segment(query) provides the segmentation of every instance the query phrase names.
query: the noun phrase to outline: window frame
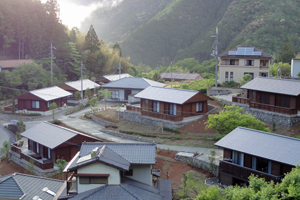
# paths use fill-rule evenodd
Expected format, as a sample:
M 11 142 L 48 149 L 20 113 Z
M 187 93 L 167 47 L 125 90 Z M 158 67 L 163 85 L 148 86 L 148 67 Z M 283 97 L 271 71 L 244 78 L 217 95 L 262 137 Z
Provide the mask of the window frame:
M 34 109 L 40 109 L 40 102 L 38 101 L 32 100 L 31 103 L 31 107 Z
M 254 60 L 246 60 L 245 58 L 245 66 L 254 66 Z
M 111 93 L 112 97 L 110 98 L 115 99 L 119 99 L 119 91 L 117 90 L 112 90 Z
M 203 112 L 203 102 L 197 102 L 196 105 L 196 113 L 200 113 Z
M 233 72 L 230 72 L 230 82 L 233 81 Z
M 79 179 L 79 184 L 108 184 L 108 177 L 92 177 L 80 176 Z
M 228 78 L 229 72 L 227 70 L 225 73 L 225 82 L 228 82 Z

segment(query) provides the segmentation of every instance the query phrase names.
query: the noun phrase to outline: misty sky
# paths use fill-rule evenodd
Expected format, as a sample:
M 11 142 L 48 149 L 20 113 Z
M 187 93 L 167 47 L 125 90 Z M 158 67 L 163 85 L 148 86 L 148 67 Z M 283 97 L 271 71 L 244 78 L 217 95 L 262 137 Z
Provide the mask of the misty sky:
M 82 21 L 91 14 L 91 12 L 100 7 L 104 5 L 114 4 L 122 0 L 57 0 L 57 1 L 60 6 L 60 20 L 61 18 L 63 24 L 67 25 L 69 29 L 70 29 L 75 26 L 79 28 Z M 41 0 L 42 3 L 44 3 L 48 0 Z

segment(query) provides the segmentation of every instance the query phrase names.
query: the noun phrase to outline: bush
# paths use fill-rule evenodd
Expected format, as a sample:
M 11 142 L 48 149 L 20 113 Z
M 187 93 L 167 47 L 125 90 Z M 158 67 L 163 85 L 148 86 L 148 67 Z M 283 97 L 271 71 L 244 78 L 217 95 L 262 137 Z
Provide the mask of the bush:
M 29 113 L 26 115 L 31 116 L 41 116 L 41 113 Z
M 164 126 L 163 129 L 167 131 L 175 132 L 180 133 L 181 132 L 180 129 L 176 128 L 175 129 L 168 127 Z
M 53 124 L 60 125 L 62 122 L 60 120 L 56 119 L 55 119 L 50 122 Z
M 219 135 L 215 136 L 213 138 L 214 141 L 218 141 L 224 137 L 225 136 Z
M 225 87 L 229 87 L 236 88 L 241 84 L 233 81 L 229 81 L 231 82 L 224 82 L 223 85 Z
M 88 119 L 92 119 L 91 115 L 89 115 L 86 113 L 85 112 L 84 117 Z

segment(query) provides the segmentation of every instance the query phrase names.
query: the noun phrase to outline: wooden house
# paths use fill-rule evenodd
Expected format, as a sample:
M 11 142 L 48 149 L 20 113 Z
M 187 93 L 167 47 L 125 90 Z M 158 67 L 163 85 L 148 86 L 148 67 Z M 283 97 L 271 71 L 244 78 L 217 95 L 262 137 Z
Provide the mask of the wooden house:
M 205 79 L 202 76 L 202 75 L 195 73 L 181 73 L 173 72 L 171 73 L 161 73 L 161 78 L 165 80 L 166 81 L 172 81 L 170 80 L 179 81 L 189 81 L 200 80 Z
M 243 184 L 248 182 L 248 177 L 253 174 L 263 178 L 267 181 L 279 182 L 284 177 L 285 173 L 290 172 L 293 167 L 300 163 L 300 154 L 298 153 L 300 149 L 300 140 L 298 139 L 275 134 L 251 129 L 240 127 L 238 127 L 215 144 L 216 146 L 224 149 L 223 158 L 220 162 L 219 167 L 219 181 L 221 184 L 228 185 Z
M 101 77 L 96 79 L 95 82 L 99 84 L 102 83 L 107 83 L 118 80 L 122 78 L 129 77 L 133 77 L 127 73 L 123 73 L 125 74 L 119 74 L 105 75 Z
M 232 99 L 233 102 L 248 104 L 252 108 L 260 109 L 269 111 L 274 112 L 291 115 L 296 115 L 300 109 L 300 81 L 296 80 L 258 77 L 244 85 L 240 88 L 247 90 L 246 95 L 248 96 L 243 97 L 239 97 L 233 96 Z
M 100 140 L 94 137 L 90 136 L 59 126 L 47 122 L 43 122 L 27 130 L 21 134 L 21 136 L 28 139 L 28 155 L 38 160 L 42 159 L 43 162 L 48 161 L 55 163 L 57 159 L 63 159 L 69 162 L 77 153 L 80 149 L 82 143 L 86 141 L 87 142 L 95 142 Z
M 173 121 L 181 121 L 185 117 L 202 115 L 208 112 L 208 107 L 207 100 L 213 100 L 209 97 L 197 91 L 186 90 L 169 88 L 155 87 L 152 86 L 147 88 L 134 96 L 136 98 L 141 98 L 140 108 L 139 110 L 142 115 Z M 132 110 L 132 106 L 127 105 L 127 110 Z
M 49 105 L 54 102 L 56 103 L 58 107 L 62 107 L 66 102 L 67 104 L 67 97 L 71 95 L 70 93 L 56 86 L 52 87 L 50 87 L 31 91 L 17 97 L 18 102 L 17 107 L 20 113 L 22 110 L 26 110 L 26 112 L 37 112 L 42 114 L 49 110 Z
M 21 67 L 25 64 L 30 64 L 34 63 L 34 61 L 29 59 L 22 59 L 18 60 L 0 60 L 0 71 L 6 70 L 11 71 L 14 69 Z

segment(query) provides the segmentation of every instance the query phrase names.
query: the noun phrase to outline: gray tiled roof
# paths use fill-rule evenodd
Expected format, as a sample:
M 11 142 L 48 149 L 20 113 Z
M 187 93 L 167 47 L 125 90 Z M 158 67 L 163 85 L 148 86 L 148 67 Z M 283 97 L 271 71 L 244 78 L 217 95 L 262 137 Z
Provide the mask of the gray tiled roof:
M 160 192 L 160 194 L 164 196 L 164 200 L 172 200 L 172 185 L 171 180 L 167 179 L 158 179 L 158 181 L 156 185 L 156 187 Z
M 46 200 L 52 200 L 53 196 L 49 194 L 42 190 L 43 188 L 47 187 L 47 188 L 55 193 L 61 188 L 64 182 L 59 180 L 45 178 L 41 177 L 16 173 L 10 175 L 4 176 L 7 178 L 1 179 L 0 184 L 0 198 L 5 198 L 18 199 L 23 196 L 23 198 L 21 199 L 30 200 L 35 196 L 39 196 L 41 199 Z
M 54 87 L 49 87 L 41 89 L 34 90 L 30 91 L 30 93 L 40 98 L 46 100 L 44 101 L 48 101 L 64 97 L 70 96 L 71 94 L 71 93 L 67 91 L 56 86 L 52 86 Z
M 27 138 L 45 146 L 51 149 L 52 149 L 58 146 L 63 143 L 79 134 L 84 135 L 78 132 L 59 126 L 46 122 L 42 122 L 37 125 L 27 130 L 21 134 L 21 136 Z M 87 138 L 91 136 L 85 135 Z
M 123 178 L 121 184 L 119 185 L 107 185 L 96 188 L 79 194 L 72 198 L 69 199 L 72 200 L 82 200 L 86 199 L 109 200 L 164 200 L 163 196 L 159 194 L 159 190 L 155 188 L 152 186 L 148 185 L 132 180 L 133 179 Z
M 199 74 L 195 73 L 194 74 L 188 73 L 179 73 L 173 72 L 172 75 L 172 79 L 176 79 L 189 80 L 194 80 L 200 77 L 203 77 Z M 171 73 L 161 73 L 161 77 L 164 78 L 170 79 L 171 77 Z
M 272 55 L 259 49 L 255 47 L 254 48 L 254 52 L 262 52 L 261 55 L 262 56 L 255 56 L 239 55 L 228 55 L 229 51 L 237 51 L 238 47 L 235 48 L 230 50 L 226 52 L 219 55 L 217 56 L 220 57 L 255 57 L 264 58 L 271 59 L 272 57 Z
M 296 80 L 283 79 L 271 78 L 261 77 L 257 77 L 244 85 L 240 88 L 245 89 L 254 90 L 267 92 L 281 94 L 296 96 L 300 95 L 300 81 Z
M 152 100 L 167 102 L 169 103 L 182 104 L 200 92 L 196 91 L 188 90 L 169 88 L 155 87 L 149 87 L 135 95 L 134 97 L 139 98 L 147 99 Z M 210 98 L 206 96 L 206 100 L 209 100 Z
M 95 147 L 101 148 L 105 145 L 112 150 L 124 158 L 132 164 L 155 164 L 155 160 L 156 146 L 155 144 L 145 143 L 103 143 L 105 142 L 98 143 L 88 142 L 84 142 L 81 147 L 79 157 L 82 157 L 91 153 L 93 149 L 97 148 Z
M 99 87 L 100 85 L 88 79 L 83 79 L 83 90 L 86 90 L 87 88 L 92 89 L 96 87 Z M 65 84 L 79 91 L 81 91 L 81 80 L 76 80 L 78 81 L 74 81 L 66 82 Z
M 105 145 L 101 147 L 103 148 L 97 150 L 96 155 L 95 157 L 91 157 L 88 155 L 87 154 L 88 158 L 85 158 L 81 160 L 79 159 L 77 159 L 73 162 L 71 164 L 68 168 L 68 170 L 73 170 L 83 166 L 88 165 L 92 163 L 99 162 L 118 168 L 122 170 L 124 170 L 128 171 L 130 166 L 130 164 L 127 160 L 116 153 L 108 147 Z
M 103 85 L 100 87 L 107 88 L 115 88 L 134 89 L 144 89 L 150 86 L 166 87 L 166 84 L 161 83 L 144 78 L 128 77 L 126 77 Z
M 236 129 L 231 132 L 215 144 L 216 146 L 233 150 L 252 155 L 283 163 L 295 166 L 296 164 L 300 164 L 300 140 L 293 138 L 275 134 L 256 130 L 241 127 L 237 127 Z
M 102 76 L 111 81 L 115 81 L 121 79 L 119 78 L 132 77 L 132 76 L 127 73 L 123 73 L 125 74 L 119 74 L 121 75 L 117 74 L 107 75 Z

